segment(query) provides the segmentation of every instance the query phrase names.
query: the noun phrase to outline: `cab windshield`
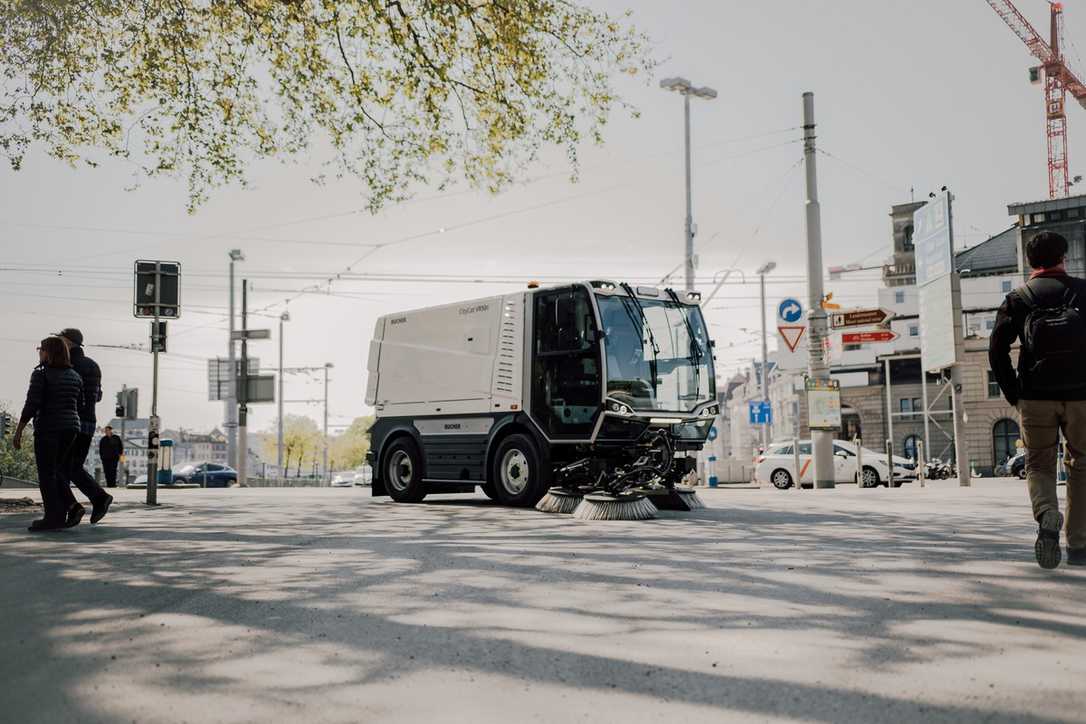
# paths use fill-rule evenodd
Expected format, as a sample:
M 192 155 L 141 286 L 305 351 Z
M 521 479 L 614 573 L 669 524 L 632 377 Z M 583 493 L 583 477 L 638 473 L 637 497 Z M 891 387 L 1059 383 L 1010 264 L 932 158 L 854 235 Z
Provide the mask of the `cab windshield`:
M 607 381 L 606 395 L 637 409 L 680 412 L 690 412 L 698 405 L 715 398 L 715 375 L 707 331 L 699 307 L 677 303 L 671 300 L 637 299 L 624 295 L 601 295 L 597 297 L 605 338 Z

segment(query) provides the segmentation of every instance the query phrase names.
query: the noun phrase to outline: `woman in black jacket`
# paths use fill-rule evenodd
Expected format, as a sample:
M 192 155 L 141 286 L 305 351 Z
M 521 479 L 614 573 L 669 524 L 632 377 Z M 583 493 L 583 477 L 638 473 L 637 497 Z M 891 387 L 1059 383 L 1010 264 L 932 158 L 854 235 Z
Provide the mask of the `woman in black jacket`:
M 68 349 L 59 337 L 50 337 L 43 340 L 38 348 L 40 363 L 32 373 L 26 400 L 13 440 L 14 448 L 20 448 L 24 429 L 32 418 L 34 423 L 34 450 L 45 515 L 30 526 L 31 531 L 55 530 L 79 523 L 77 516 L 73 521 L 67 521 L 68 516 L 63 489 L 67 484 L 68 459 L 75 438 L 80 429 L 79 406 L 82 396 L 82 379 L 72 368 Z

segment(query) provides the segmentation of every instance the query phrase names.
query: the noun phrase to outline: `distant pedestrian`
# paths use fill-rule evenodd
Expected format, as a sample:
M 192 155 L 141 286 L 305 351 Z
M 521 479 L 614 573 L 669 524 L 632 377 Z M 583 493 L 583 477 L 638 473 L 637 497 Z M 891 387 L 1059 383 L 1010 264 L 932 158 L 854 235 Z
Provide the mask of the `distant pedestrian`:
M 79 409 L 80 427 L 69 463 L 69 478 L 88 499 L 92 505 L 91 524 L 97 523 L 104 517 L 113 501 L 112 496 L 105 492 L 84 467 L 96 427 L 95 405 L 102 399 L 101 372 L 97 363 L 85 354 L 82 346 L 84 338 L 80 330 L 68 327 L 57 334 L 68 348 L 72 366 L 82 379 L 83 387 L 82 402 Z M 76 525 L 86 511 L 76 500 L 66 484 L 62 490 L 68 503 L 68 525 Z
M 67 347 L 57 336 L 43 339 L 39 348 L 39 364 L 32 373 L 26 399 L 13 440 L 13 445 L 17 450 L 21 448 L 24 429 L 30 421 L 34 421 L 34 451 L 45 518 L 33 522 L 29 529 L 36 532 L 56 530 L 66 527 L 69 509 L 67 499 L 61 490 L 67 490 L 69 461 L 80 426 L 79 409 L 83 392 L 82 380 L 72 367 Z
M 99 454 L 108 488 L 116 488 L 118 464 L 124 452 L 123 442 L 120 437 L 114 434 L 112 427 L 107 425 L 104 429 L 99 444 Z
M 1056 471 L 1060 431 L 1066 440 L 1067 490 L 1067 556 L 1069 565 L 1086 565 L 1086 312 L 1086 280 L 1069 276 L 1064 266 L 1069 244 L 1063 236 L 1053 232 L 1042 232 L 1025 244 L 1026 257 L 1033 271 L 1027 283 L 1008 294 L 999 310 L 990 341 L 989 360 L 1005 399 L 1019 410 L 1026 453 L 1026 470 L 1034 517 L 1040 527 L 1034 549 L 1038 565 L 1049 570 L 1058 566 L 1061 559 L 1060 534 L 1064 522 L 1058 505 Z M 1010 347 L 1017 340 L 1021 340 L 1016 373 L 1011 361 Z

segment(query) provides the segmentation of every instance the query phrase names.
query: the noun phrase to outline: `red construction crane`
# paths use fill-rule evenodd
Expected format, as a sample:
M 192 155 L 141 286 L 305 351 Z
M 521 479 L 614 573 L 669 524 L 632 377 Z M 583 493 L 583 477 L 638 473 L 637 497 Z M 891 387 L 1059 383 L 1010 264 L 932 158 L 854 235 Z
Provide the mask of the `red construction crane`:
M 1067 91 L 1082 105 L 1086 108 L 1086 87 L 1068 66 L 1062 51 L 1063 43 L 1063 7 L 1061 2 L 1050 2 L 1050 42 L 1046 43 L 1010 0 L 985 0 L 1025 44 L 1032 55 L 1042 62 L 1042 66 L 1029 69 L 1031 80 L 1040 83 L 1042 70 L 1045 92 L 1049 187 L 1050 199 L 1068 196 L 1071 183 L 1068 168 L 1065 100 Z

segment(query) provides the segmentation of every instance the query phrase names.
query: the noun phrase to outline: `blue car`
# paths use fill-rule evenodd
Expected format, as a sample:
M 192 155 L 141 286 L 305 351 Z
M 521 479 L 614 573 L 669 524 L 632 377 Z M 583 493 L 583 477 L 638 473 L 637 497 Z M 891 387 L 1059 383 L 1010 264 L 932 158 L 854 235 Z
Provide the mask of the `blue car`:
M 237 482 L 237 472 L 229 466 L 207 462 L 181 464 L 173 469 L 173 478 L 175 483 L 195 483 L 207 488 L 218 487 L 229 487 Z

